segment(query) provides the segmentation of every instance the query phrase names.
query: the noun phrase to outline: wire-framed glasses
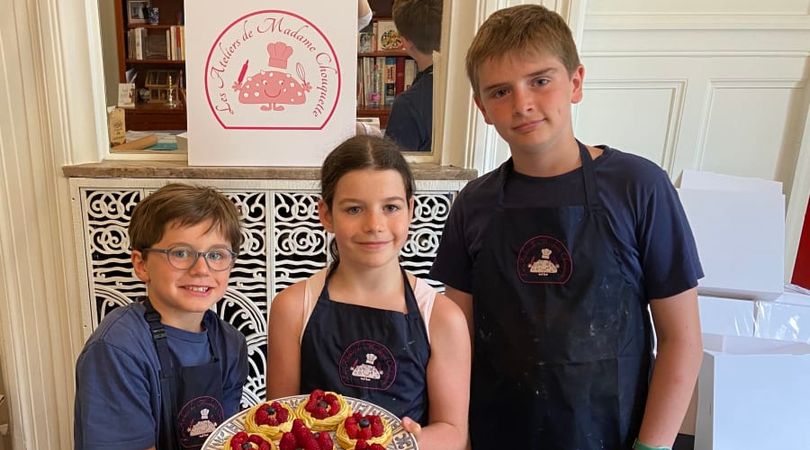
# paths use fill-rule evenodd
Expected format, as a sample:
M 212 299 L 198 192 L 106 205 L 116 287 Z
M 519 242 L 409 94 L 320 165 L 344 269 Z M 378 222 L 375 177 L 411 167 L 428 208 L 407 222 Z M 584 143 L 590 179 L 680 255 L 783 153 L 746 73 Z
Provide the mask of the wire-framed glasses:
M 187 246 L 174 246 L 169 248 L 148 248 L 141 250 L 144 252 L 155 252 L 165 254 L 170 264 L 175 268 L 181 270 L 187 270 L 195 265 L 199 257 L 203 257 L 209 269 L 213 271 L 225 271 L 231 269 L 234 265 L 238 254 L 229 249 L 225 248 L 214 248 L 204 251 L 199 251 Z

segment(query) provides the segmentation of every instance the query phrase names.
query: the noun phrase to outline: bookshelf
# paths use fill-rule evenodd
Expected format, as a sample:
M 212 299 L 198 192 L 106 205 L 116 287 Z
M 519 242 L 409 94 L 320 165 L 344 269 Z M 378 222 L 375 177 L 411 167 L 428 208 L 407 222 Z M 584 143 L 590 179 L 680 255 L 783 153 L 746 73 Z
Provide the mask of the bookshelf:
M 369 4 L 374 12 L 374 16 L 370 25 L 361 31 L 358 37 L 358 68 L 357 72 L 358 80 L 358 90 L 357 117 L 375 117 L 379 119 L 381 128 L 386 128 L 393 99 L 409 86 L 405 72 L 406 65 L 412 66 L 410 70 L 410 82 L 416 75 L 416 64 L 407 54 L 404 50 L 379 49 L 385 46 L 380 44 L 380 33 L 384 33 L 388 29 L 393 29 L 392 10 L 393 0 L 369 0 Z
M 186 118 L 185 99 L 181 89 L 185 86 L 184 33 L 184 19 L 183 0 L 115 0 L 116 31 L 118 60 L 118 77 L 120 83 L 127 83 L 127 73 L 135 73 L 136 97 L 136 107 L 125 109 L 126 129 L 135 131 L 158 130 L 186 130 Z M 142 9 L 146 6 L 158 8 L 159 16 L 157 24 L 148 23 L 147 12 Z M 174 105 L 166 102 L 166 91 L 170 75 L 172 80 Z M 160 80 L 157 85 L 154 80 Z

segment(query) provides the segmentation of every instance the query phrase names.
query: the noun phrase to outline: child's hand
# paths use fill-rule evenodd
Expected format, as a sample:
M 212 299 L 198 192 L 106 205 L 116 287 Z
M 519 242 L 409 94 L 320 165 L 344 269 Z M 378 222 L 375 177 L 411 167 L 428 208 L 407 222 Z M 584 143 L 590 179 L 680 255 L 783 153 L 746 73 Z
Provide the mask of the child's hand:
M 405 430 L 413 434 L 417 441 L 419 442 L 422 429 L 421 425 L 410 418 L 406 416 L 402 418 L 402 425 Z

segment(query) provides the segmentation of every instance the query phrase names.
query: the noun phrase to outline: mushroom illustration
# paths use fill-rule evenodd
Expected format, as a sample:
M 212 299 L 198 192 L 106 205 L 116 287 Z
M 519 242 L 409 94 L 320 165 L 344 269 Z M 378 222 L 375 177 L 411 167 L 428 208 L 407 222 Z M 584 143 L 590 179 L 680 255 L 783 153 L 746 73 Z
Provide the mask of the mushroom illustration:
M 283 104 L 294 105 L 306 103 L 306 93 L 312 90 L 311 84 L 306 81 L 304 70 L 300 63 L 296 63 L 296 70 L 299 80 L 294 79 L 288 72 L 276 70 L 261 70 L 242 82 L 248 65 L 247 60 L 241 69 L 239 79 L 233 84 L 233 89 L 238 92 L 239 102 L 245 104 L 262 104 L 260 110 L 265 111 L 280 111 L 284 110 Z M 269 58 L 268 65 L 272 68 L 283 69 L 287 68 L 289 58 L 294 52 L 291 47 L 282 42 L 271 42 L 266 47 Z

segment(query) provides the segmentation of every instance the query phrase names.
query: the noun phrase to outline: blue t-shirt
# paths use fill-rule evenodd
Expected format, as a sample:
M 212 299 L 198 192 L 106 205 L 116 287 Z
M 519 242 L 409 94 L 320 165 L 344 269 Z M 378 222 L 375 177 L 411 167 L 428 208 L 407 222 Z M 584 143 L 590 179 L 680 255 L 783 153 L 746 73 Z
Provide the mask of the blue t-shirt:
M 410 88 L 399 95 L 393 104 L 386 128 L 385 135 L 399 144 L 403 149 L 414 151 L 427 151 L 431 150 L 432 134 L 432 110 L 433 88 L 433 66 L 430 66 L 418 74 Z
M 605 152 L 593 162 L 600 202 L 607 212 L 611 227 L 620 245 L 616 250 L 633 279 L 640 280 L 648 300 L 668 297 L 697 286 L 697 280 L 703 276 L 694 239 L 678 196 L 667 175 L 661 168 L 646 159 L 604 146 L 599 146 Z M 511 166 L 511 161 L 473 181 L 463 188 L 454 202 L 445 227 L 436 258 L 430 272 L 430 277 L 456 289 L 472 294 L 472 266 L 486 238 L 486 228 L 496 208 L 499 188 L 498 175 Z M 511 171 L 504 187 L 504 206 L 555 207 L 585 205 L 585 195 L 582 168 L 554 177 L 531 177 Z
M 144 317 L 144 306 L 140 303 L 133 303 L 110 312 L 90 337 L 77 361 L 74 436 L 75 449 L 145 449 L 156 445 L 159 429 L 161 409 L 159 372 L 160 363 L 148 324 Z M 242 389 L 248 374 L 246 341 L 244 336 L 232 326 L 219 318 L 211 311 L 206 311 L 202 322 L 206 330 L 211 330 L 215 341 L 211 345 L 219 355 L 223 380 L 223 406 L 225 415 L 230 416 L 239 411 Z M 207 331 L 196 333 L 165 326 L 169 349 L 183 366 L 193 366 L 210 362 L 212 358 Z

